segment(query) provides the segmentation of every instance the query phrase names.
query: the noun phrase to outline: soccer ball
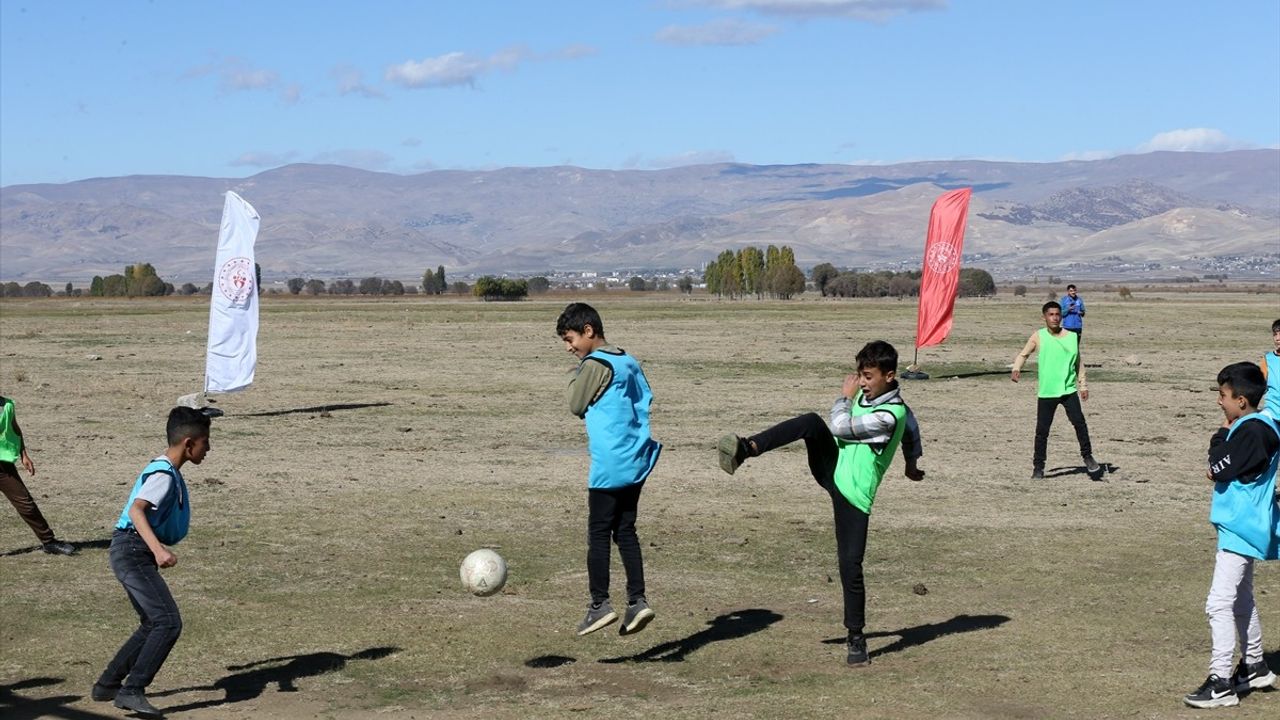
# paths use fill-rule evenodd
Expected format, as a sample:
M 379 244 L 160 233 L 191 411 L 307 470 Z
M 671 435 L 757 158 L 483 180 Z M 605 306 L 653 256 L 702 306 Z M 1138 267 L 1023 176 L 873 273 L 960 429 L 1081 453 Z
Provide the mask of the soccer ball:
M 475 595 L 484 597 L 497 593 L 505 583 L 507 575 L 506 561 L 498 554 L 491 549 L 480 549 L 472 552 L 463 561 L 460 568 L 460 579 L 465 589 Z

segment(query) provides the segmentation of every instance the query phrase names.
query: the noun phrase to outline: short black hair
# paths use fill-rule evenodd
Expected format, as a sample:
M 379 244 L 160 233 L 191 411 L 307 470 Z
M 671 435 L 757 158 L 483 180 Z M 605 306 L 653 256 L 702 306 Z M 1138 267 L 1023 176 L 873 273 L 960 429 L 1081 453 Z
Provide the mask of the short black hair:
M 1271 328 L 1272 333 L 1280 332 L 1280 319 L 1277 319 L 1272 323 Z
M 1218 373 L 1217 382 L 1220 387 L 1231 387 L 1233 395 L 1245 397 L 1251 407 L 1257 408 L 1261 402 L 1267 388 L 1267 381 L 1260 367 L 1253 362 L 1243 361 L 1226 366 Z
M 1067 290 L 1077 289 L 1075 284 L 1068 284 L 1066 287 Z
M 556 332 L 558 336 L 563 337 L 566 332 L 571 330 L 578 333 L 584 332 L 587 325 L 591 325 L 597 337 L 604 338 L 604 332 L 603 323 L 599 314 L 593 307 L 585 303 L 576 302 L 568 304 L 557 319 Z
M 210 418 L 199 409 L 182 406 L 172 408 L 169 414 L 166 427 L 166 432 L 168 445 L 172 447 L 180 443 L 184 438 L 205 436 L 209 435 L 211 423 Z
M 898 354 L 896 350 L 890 343 L 880 340 L 867 343 L 856 355 L 857 370 L 861 371 L 866 368 L 875 368 L 884 373 L 897 372 Z
M 1051 309 L 1057 308 L 1061 312 L 1061 305 L 1056 301 L 1050 301 L 1045 303 L 1042 307 L 1042 315 L 1046 313 Z

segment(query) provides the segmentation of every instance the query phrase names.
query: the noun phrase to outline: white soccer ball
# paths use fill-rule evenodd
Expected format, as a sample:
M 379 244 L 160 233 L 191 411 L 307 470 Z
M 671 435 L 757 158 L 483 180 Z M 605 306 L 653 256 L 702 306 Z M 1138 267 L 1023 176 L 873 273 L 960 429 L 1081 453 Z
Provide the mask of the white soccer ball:
M 465 589 L 477 596 L 490 596 L 502 589 L 507 577 L 507 569 L 505 561 L 499 554 L 489 549 L 480 549 L 472 552 L 463 561 L 460 568 L 460 579 Z

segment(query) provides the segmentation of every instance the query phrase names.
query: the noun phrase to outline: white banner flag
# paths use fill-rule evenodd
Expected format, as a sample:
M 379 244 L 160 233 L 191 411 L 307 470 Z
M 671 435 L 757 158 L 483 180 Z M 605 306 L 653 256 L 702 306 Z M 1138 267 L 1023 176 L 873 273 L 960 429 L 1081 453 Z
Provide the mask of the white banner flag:
M 234 192 L 227 192 L 224 207 L 216 255 L 209 323 L 205 386 L 205 393 L 226 393 L 244 389 L 253 382 L 256 363 L 256 337 L 259 321 L 254 245 L 259 227 L 260 219 L 255 209 Z

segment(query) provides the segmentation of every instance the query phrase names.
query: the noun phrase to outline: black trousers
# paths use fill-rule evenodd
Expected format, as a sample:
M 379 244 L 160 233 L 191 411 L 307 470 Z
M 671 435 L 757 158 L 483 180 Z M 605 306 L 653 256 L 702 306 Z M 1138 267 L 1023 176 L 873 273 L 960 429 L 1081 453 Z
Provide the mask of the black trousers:
M 1033 464 L 1033 468 L 1043 470 L 1046 460 L 1048 436 L 1055 416 L 1057 407 L 1061 405 L 1065 408 L 1067 416 L 1075 430 L 1079 444 L 1082 458 L 1091 457 L 1091 443 L 1086 422 L 1077 392 L 1054 398 L 1038 398 Z
M 635 527 L 639 499 L 643 486 L 643 482 L 617 489 L 588 489 L 588 542 L 587 563 L 589 587 L 592 603 L 596 604 L 609 600 L 610 568 L 610 540 L 617 545 L 626 577 L 628 603 L 634 602 L 645 595 L 646 590 L 640 542 Z
M 123 586 L 140 620 L 140 625 L 120 648 L 99 677 L 98 683 L 107 687 L 123 686 L 128 689 L 145 690 L 169 655 L 182 630 L 182 622 L 177 605 L 160 573 L 153 554 L 138 533 L 116 529 L 113 535 L 109 552 L 110 564 L 114 574 Z
M 868 531 L 869 515 L 853 505 L 841 494 L 833 481 L 838 452 L 834 439 L 825 421 L 815 413 L 809 413 L 782 422 L 748 439 L 761 454 L 799 440 L 805 441 L 811 475 L 829 495 L 832 502 L 839 568 L 844 598 L 844 624 L 850 634 L 862 634 L 865 624 L 865 609 L 866 599 L 863 563 Z

